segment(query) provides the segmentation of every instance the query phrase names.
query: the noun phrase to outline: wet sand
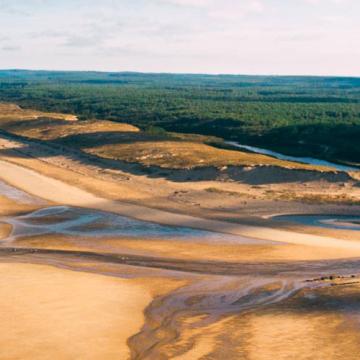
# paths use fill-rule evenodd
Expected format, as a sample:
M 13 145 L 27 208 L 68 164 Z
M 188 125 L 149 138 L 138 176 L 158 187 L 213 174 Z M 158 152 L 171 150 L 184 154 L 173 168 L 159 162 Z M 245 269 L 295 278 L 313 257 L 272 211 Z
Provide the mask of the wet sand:
M 285 221 L 302 224 L 306 226 L 312 226 L 331 229 L 335 230 L 339 229 L 352 230 L 360 231 L 360 216 L 333 215 L 288 215 L 275 217 L 274 219 L 280 221 Z
M 219 232 L 259 239 L 305 245 L 343 249 L 349 249 L 360 252 L 360 243 L 328 237 L 305 234 L 300 234 L 283 230 L 279 230 L 272 228 L 248 226 L 221 221 L 211 220 L 144 207 L 138 205 L 117 201 L 113 201 L 93 195 L 89 192 L 64 182 L 47 176 L 17 165 L 0 160 L 0 168 L 2 178 L 12 185 L 40 198 L 48 200 L 56 203 L 89 208 L 111 212 L 141 220 L 174 226 L 182 226 Z
M 0 304 L 1 308 L 0 323 L 1 332 L 0 343 L 0 359 L 72 359 L 76 358 L 97 359 L 126 359 L 129 355 L 129 350 L 126 343 L 128 338 L 140 329 L 144 320 L 143 310 L 152 299 L 152 295 L 149 289 L 149 284 L 144 285 L 141 281 L 117 279 L 117 278 L 71 271 L 42 265 L 20 264 L 8 264 L 0 263 Z
M 44 217 L 37 217 L 37 210 L 45 206 L 37 203 L 23 204 L 20 200 L 0 196 L 1 214 L 4 224 L 0 225 L 2 240 L 0 250 L 0 305 L 5 310 L 1 316 L 0 329 L 3 335 L 0 341 L 0 357 L 18 359 L 29 358 L 144 359 L 243 359 L 247 360 L 290 359 L 356 359 L 360 351 L 359 330 L 357 321 L 360 265 L 360 249 L 358 240 L 341 239 L 202 219 L 107 199 L 61 181 L 0 161 L 1 177 L 15 186 L 49 202 L 45 207 L 51 209 Z M 104 236 L 90 236 L 91 229 L 95 232 L 112 229 L 101 217 L 98 224 L 95 220 L 98 209 L 167 225 L 188 226 L 209 231 L 214 230 L 240 237 L 238 242 L 215 242 L 205 238 L 141 237 L 138 232 L 133 237 L 121 233 Z M 52 229 L 51 224 L 63 224 L 71 218 L 75 219 L 74 214 L 60 216 L 53 214 L 51 208 L 62 204 L 84 207 L 94 219 L 82 225 L 74 233 L 61 226 Z M 48 233 L 21 232 L 12 237 L 8 230 L 14 230 L 24 216 L 28 224 L 51 228 Z M 239 241 L 251 236 L 249 244 Z
M 0 320 L 0 359 L 72 359 L 76 358 L 97 359 L 125 359 L 130 357 L 130 350 L 127 344 L 128 338 L 139 331 L 143 325 L 145 308 L 157 297 L 183 285 L 183 280 L 161 277 L 155 273 L 141 271 L 137 275 L 135 270 L 117 269 L 108 273 L 104 267 L 97 268 L 95 263 L 77 258 L 70 260 L 53 259 L 50 254 L 38 259 L 30 242 L 24 248 L 29 250 L 28 254 L 21 253 L 21 243 L 11 242 L 15 247 L 9 250 L 6 239 L 11 235 L 13 228 L 6 219 L 37 211 L 41 202 L 21 201 L 29 198 L 20 193 L 16 198 L 3 196 L 9 192 L 13 193 L 14 189 L 7 188 L 0 197 L 0 210 L 2 222 L 0 222 L 0 305 L 1 309 Z M 52 239 L 49 235 L 42 243 L 52 249 Z M 73 260 L 77 265 L 71 266 Z

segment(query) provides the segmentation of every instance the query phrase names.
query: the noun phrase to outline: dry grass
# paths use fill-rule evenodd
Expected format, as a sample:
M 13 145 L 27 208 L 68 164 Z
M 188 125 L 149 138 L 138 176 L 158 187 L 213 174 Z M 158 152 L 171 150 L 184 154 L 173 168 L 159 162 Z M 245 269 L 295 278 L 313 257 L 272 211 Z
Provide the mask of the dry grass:
M 0 103 L 0 127 L 5 130 L 15 134 L 42 140 L 53 140 L 73 135 L 79 134 L 115 132 L 138 132 L 138 128 L 129 124 L 117 123 L 111 121 L 101 120 L 78 121 L 75 115 L 52 113 L 48 113 L 23 109 L 14 104 L 10 104 Z
M 26 109 L 21 109 L 17 104 L 0 103 L 0 120 L 1 126 L 8 121 L 13 122 L 11 121 L 17 120 L 15 121 L 23 120 L 21 121 L 28 120 L 33 120 L 38 119 L 44 117 L 61 120 L 70 121 L 77 121 L 77 116 L 69 114 L 51 113 L 47 113 L 39 111 Z
M 167 133 L 157 135 L 141 131 L 135 126 L 103 120 L 78 121 L 74 115 L 50 113 L 22 109 L 16 105 L 0 103 L 0 128 L 12 133 L 41 140 L 62 142 L 68 146 L 75 146 L 86 152 L 105 158 L 119 160 L 134 163 L 140 163 L 146 166 L 156 166 L 171 169 L 189 169 L 199 167 L 214 167 L 221 168 L 225 166 L 275 166 L 293 169 L 299 169 L 328 171 L 330 169 L 285 161 L 262 155 L 232 150 L 221 149 L 211 146 L 205 143 L 216 139 L 219 143 L 220 139 L 200 135 Z
M 299 201 L 312 204 L 324 204 L 329 203 L 351 205 L 359 205 L 360 203 L 357 197 L 344 193 L 325 193 L 327 194 L 317 192 L 309 193 L 288 191 L 290 190 L 282 191 L 266 190 L 264 194 L 264 198 L 270 200 L 295 201 Z
M 163 140 L 159 141 L 138 141 L 131 143 L 125 143 L 105 145 L 98 146 L 86 149 L 87 152 L 106 158 L 140 163 L 147 166 L 158 166 L 164 168 L 185 169 L 183 168 L 207 167 L 211 166 L 220 168 L 224 166 L 258 166 L 262 165 L 283 167 L 295 169 L 320 170 L 327 170 L 326 168 L 316 167 L 308 165 L 280 160 L 266 156 L 257 154 L 238 151 L 219 149 L 204 143 L 194 142 L 184 140 L 180 141 L 172 140 Z
M 98 120 L 78 121 L 69 123 L 61 122 L 54 123 L 54 119 L 47 119 L 34 122 L 30 128 L 27 124 L 20 124 L 16 127 L 12 127 L 11 132 L 21 135 L 42 140 L 54 140 L 63 138 L 69 136 L 80 134 L 119 132 L 138 132 L 139 129 L 129 124 L 119 123 L 103 120 Z

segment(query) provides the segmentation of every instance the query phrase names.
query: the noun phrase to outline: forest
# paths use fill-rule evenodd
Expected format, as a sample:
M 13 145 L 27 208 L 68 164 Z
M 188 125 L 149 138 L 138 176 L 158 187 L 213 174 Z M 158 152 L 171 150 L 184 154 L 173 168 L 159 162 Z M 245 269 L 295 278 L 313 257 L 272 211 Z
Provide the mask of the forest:
M 82 72 L 3 70 L 0 73 L 0 101 L 13 102 L 26 107 L 42 110 L 77 114 L 80 119 L 103 119 L 130 123 L 145 129 L 153 129 L 218 136 L 228 140 L 269 148 L 293 155 L 312 156 L 345 163 L 360 164 L 360 78 L 275 76 L 218 75 L 186 74 L 160 74 L 124 72 Z

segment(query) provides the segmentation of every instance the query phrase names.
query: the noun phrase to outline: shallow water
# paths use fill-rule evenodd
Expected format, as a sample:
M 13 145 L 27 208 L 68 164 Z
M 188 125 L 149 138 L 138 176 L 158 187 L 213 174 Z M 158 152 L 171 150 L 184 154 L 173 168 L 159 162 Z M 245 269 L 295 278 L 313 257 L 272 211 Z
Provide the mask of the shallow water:
M 154 223 L 137 220 L 110 213 L 81 208 L 65 206 L 55 206 L 37 210 L 26 215 L 4 219 L 14 227 L 10 238 L 17 238 L 23 236 L 29 236 L 49 234 L 60 234 L 70 236 L 95 237 L 115 237 L 119 236 L 147 238 L 170 238 L 184 240 L 200 240 L 216 242 L 228 242 L 246 244 L 259 244 L 261 241 L 243 237 L 200 230 L 184 227 L 166 226 Z
M 40 209 L 25 215 L 1 218 L 2 221 L 12 225 L 13 228 L 10 237 L 6 240 L 13 240 L 20 237 L 53 234 L 80 237 L 131 237 L 146 238 L 190 240 L 232 243 L 245 244 L 254 244 L 271 243 L 266 241 L 256 240 L 250 238 L 195 229 L 186 227 L 166 226 L 155 223 L 137 220 L 107 212 L 98 211 L 91 209 L 79 208 L 68 206 L 53 206 Z M 47 205 L 46 201 L 33 196 L 10 185 L 0 180 L 0 194 L 20 204 Z
M 331 215 L 284 215 L 272 217 L 274 220 L 290 222 L 296 223 L 304 225 L 318 227 L 336 229 L 351 230 L 360 231 L 360 216 L 353 216 Z
M 89 243 L 101 244 L 104 238 L 119 236 L 151 238 L 171 238 L 182 241 L 194 241 L 235 242 L 241 244 L 262 243 L 257 240 L 183 227 L 166 226 L 132 219 L 114 214 L 88 209 L 64 206 L 53 206 L 31 212 L 26 215 L 1 219 L 13 225 L 13 231 L 8 243 L 0 251 L 6 259 L 13 257 L 13 261 L 21 261 L 48 264 L 62 268 L 130 278 L 137 276 L 143 279 L 154 274 L 172 278 L 186 279 L 186 283 L 177 289 L 155 298 L 147 307 L 144 313 L 145 323 L 139 332 L 128 339 L 132 359 L 152 359 L 173 358 L 184 353 L 191 352 L 191 346 L 196 347 L 203 339 L 208 340 L 210 327 L 217 338 L 214 346 L 220 353 L 210 357 L 218 360 L 224 358 L 224 352 L 229 360 L 239 358 L 239 349 L 247 350 L 246 345 L 242 340 L 248 334 L 234 332 L 244 328 L 242 320 L 246 314 L 259 314 L 278 303 L 282 306 L 303 289 L 314 289 L 331 285 L 326 282 L 308 282 L 307 279 L 318 278 L 324 274 L 340 274 L 349 275 L 359 272 L 359 259 L 347 259 L 343 261 L 292 262 L 228 262 L 226 258 L 221 262 L 207 262 L 188 259 L 171 259 L 158 257 L 153 254 L 126 254 L 115 252 L 102 253 L 101 245 L 85 251 L 53 248 L 12 248 L 11 240 L 21 237 L 45 234 L 62 234 L 76 238 L 84 236 Z M 286 347 L 289 343 L 286 338 L 274 338 Z M 187 343 L 192 344 L 189 349 L 184 346 L 183 336 L 189 336 Z M 228 327 L 230 320 L 235 322 L 234 328 Z M 234 349 L 232 357 L 226 350 L 230 348 Z M 61 295 L 55 306 L 61 306 Z M 232 335 L 236 339 L 231 347 Z M 266 335 L 273 335 L 265 328 Z M 248 326 L 253 326 L 250 318 Z M 189 358 L 196 358 L 190 354 Z
M 45 200 L 40 199 L 35 197 L 8 184 L 0 180 L 0 195 L 2 195 L 21 204 L 46 204 Z
M 240 144 L 236 142 L 229 141 L 225 141 L 225 143 L 239 148 L 248 150 L 252 152 L 270 156 L 281 160 L 297 162 L 311 165 L 322 166 L 332 168 L 339 171 L 346 171 L 344 172 L 353 171 L 360 171 L 360 168 L 338 164 L 323 160 L 310 157 L 297 157 L 283 154 L 270 150 L 257 147 Z

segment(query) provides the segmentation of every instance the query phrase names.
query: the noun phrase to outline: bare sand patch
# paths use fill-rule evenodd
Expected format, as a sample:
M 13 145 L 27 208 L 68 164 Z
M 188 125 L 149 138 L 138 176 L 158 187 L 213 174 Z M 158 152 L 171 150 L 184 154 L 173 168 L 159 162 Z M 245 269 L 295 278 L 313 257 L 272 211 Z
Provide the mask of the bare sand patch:
M 8 236 L 11 230 L 11 226 L 7 224 L 0 223 L 0 240 Z
M 0 263 L 0 304 L 1 308 L 0 319 L 0 358 L 7 359 L 125 359 L 129 357 L 129 351 L 126 342 L 129 337 L 139 331 L 144 320 L 143 310 L 151 301 L 155 295 L 169 289 L 169 285 L 165 281 L 154 280 L 124 279 L 72 271 L 41 265 Z

